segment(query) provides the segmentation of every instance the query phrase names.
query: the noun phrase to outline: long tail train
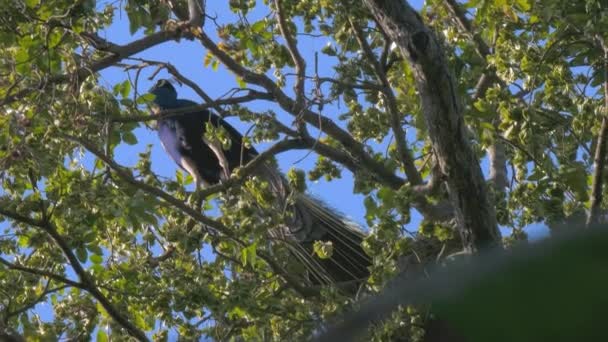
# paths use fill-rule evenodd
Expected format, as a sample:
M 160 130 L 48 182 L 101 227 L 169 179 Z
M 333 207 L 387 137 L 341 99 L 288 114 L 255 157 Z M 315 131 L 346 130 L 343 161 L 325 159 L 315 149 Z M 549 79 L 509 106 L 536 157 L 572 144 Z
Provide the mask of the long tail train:
M 365 281 L 369 275 L 369 267 L 371 263 L 371 259 L 362 248 L 361 244 L 366 235 L 355 223 L 349 221 L 321 202 L 305 194 L 297 194 L 294 203 L 291 207 L 293 211 L 293 219 L 289 221 L 281 232 L 273 232 L 273 234 L 288 235 L 295 243 L 290 245 L 291 252 L 305 267 L 308 273 L 308 277 L 312 284 L 319 285 L 326 285 L 335 284 L 344 289 L 356 290 L 359 284 Z M 269 182 L 277 199 L 277 204 L 283 207 L 289 196 L 291 191 L 285 179 L 277 169 L 267 164 L 262 166 L 257 170 L 256 174 Z M 327 258 L 321 258 L 314 252 L 314 245 L 315 241 L 331 242 L 332 248 L 331 256 Z

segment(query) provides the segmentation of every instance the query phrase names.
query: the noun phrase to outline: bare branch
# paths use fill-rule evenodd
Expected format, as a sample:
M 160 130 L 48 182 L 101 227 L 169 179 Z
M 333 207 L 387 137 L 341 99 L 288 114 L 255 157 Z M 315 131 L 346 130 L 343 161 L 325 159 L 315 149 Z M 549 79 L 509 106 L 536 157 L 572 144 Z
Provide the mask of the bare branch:
M 205 34 L 201 33 L 198 37 L 202 44 L 231 71 L 242 78 L 246 82 L 261 86 L 271 93 L 282 109 L 296 117 L 300 115 L 308 123 L 340 142 L 359 162 L 364 167 L 374 176 L 376 180 L 395 188 L 401 187 L 404 183 L 403 179 L 395 175 L 382 164 L 370 156 L 365 150 L 364 145 L 357 141 L 346 131 L 341 128 L 334 122 L 325 116 L 306 109 L 299 113 L 293 111 L 295 102 L 289 97 L 269 78 L 266 75 L 253 72 L 245 68 L 223 51 Z
M 89 38 L 93 37 L 99 47 L 105 47 L 107 51 L 111 52 L 112 54 L 93 62 L 88 66 L 80 68 L 75 72 L 51 77 L 42 81 L 37 85 L 30 86 L 17 92 L 16 94 L 7 96 L 0 101 L 0 106 L 10 104 L 34 92 L 44 89 L 50 85 L 55 85 L 67 82 L 74 79 L 79 80 L 83 80 L 93 73 L 98 72 L 112 66 L 121 60 L 157 45 L 178 37 L 182 33 L 177 29 L 174 30 L 162 31 L 152 34 L 123 46 L 121 46 L 111 43 L 96 35 L 92 34 L 86 34 Z
M 58 286 L 53 288 L 49 288 L 51 282 L 48 281 L 45 289 L 35 300 L 20 308 L 16 310 L 8 312 L 5 315 L 6 318 L 9 318 L 18 315 L 27 311 L 33 308 L 45 299 L 47 295 L 60 291 L 71 286 L 69 284 Z
M 1 257 L 0 258 L 0 264 L 4 265 L 9 269 L 44 277 L 60 282 L 64 284 L 82 289 L 87 290 L 86 286 L 80 282 L 74 281 L 49 271 L 37 269 L 32 268 L 9 262 L 9 261 Z M 4 213 L 2 214 L 9 217 L 11 216 L 5 215 Z
M 185 203 L 162 190 L 137 180 L 132 175 L 110 158 L 102 153 L 90 143 L 80 138 L 66 135 L 62 136 L 76 142 L 85 148 L 101 160 L 109 167 L 124 181 L 147 193 L 163 200 L 198 222 L 222 234 L 228 238 L 234 241 L 244 248 L 248 246 L 234 234 L 230 229 L 219 222 L 205 216 Z M 291 140 L 285 140 L 276 144 L 268 150 L 266 154 L 262 153 L 255 158 L 238 172 L 236 177 L 232 177 L 223 183 L 212 186 L 200 192 L 200 196 L 205 197 L 217 192 L 222 191 L 235 184 L 246 174 L 253 171 L 255 167 L 263 162 L 268 158 L 277 153 L 288 150 L 301 143 L 293 139 Z M 315 296 L 319 293 L 318 289 L 306 287 L 301 284 L 301 281 L 291 275 L 284 270 L 273 260 L 271 256 L 262 251 L 257 251 L 257 255 L 266 262 L 273 271 L 281 276 L 292 288 L 305 297 Z
M 47 233 L 60 248 L 70 264 L 75 273 L 79 276 L 80 282 L 76 282 L 55 274 L 48 272 L 29 268 L 13 264 L 1 258 L 0 262 L 10 268 L 43 276 L 62 282 L 66 284 L 86 290 L 101 304 L 111 317 L 134 337 L 141 341 L 149 341 L 144 332 L 139 329 L 133 324 L 109 301 L 107 297 L 100 292 L 93 279 L 82 266 L 66 241 L 58 232 L 52 221 L 38 221 L 4 209 L 0 207 L 0 215 L 5 216 L 17 221 L 40 228 Z
M 472 96 L 471 97 L 471 101 L 472 103 L 485 96 L 486 92 L 492 84 L 493 82 L 497 80 L 494 68 L 486 68 L 480 77 L 477 82 Z
M 214 100 L 201 88 L 193 81 L 186 77 L 175 68 L 175 66 L 168 62 L 153 61 L 145 59 L 137 58 L 131 58 L 131 59 L 140 61 L 149 65 L 156 65 L 167 70 L 171 74 L 181 83 L 185 84 L 196 92 L 206 103 L 211 104 L 210 107 L 212 107 L 219 113 L 224 117 L 226 117 L 229 115 L 221 106 L 221 104 L 216 104 Z M 256 91 L 251 90 L 250 93 L 254 93 Z
M 212 100 L 204 104 L 180 108 L 163 110 L 158 112 L 157 114 L 143 115 L 135 115 L 119 116 L 111 118 L 113 122 L 143 122 L 147 121 L 160 120 L 184 114 L 185 113 L 195 112 L 223 105 L 230 105 L 248 102 L 256 100 L 271 100 L 272 98 L 270 94 L 250 90 L 247 95 L 225 99 Z
M 397 147 L 397 151 L 407 177 L 411 185 L 418 185 L 422 183 L 422 178 L 415 166 L 413 158 L 407 146 L 405 133 L 400 120 L 397 102 L 383 67 L 376 57 L 372 49 L 365 38 L 361 28 L 356 25 L 353 20 L 349 19 L 350 24 L 355 34 L 357 40 L 363 51 L 366 58 L 372 65 L 377 78 L 382 87 L 381 91 L 386 102 L 386 108 L 389 115 L 391 127 L 395 136 L 395 143 Z
M 278 25 L 280 31 L 287 44 L 287 48 L 295 65 L 296 77 L 296 83 L 294 88 L 296 96 L 293 111 L 299 114 L 305 105 L 305 76 L 306 64 L 299 51 L 297 45 L 297 43 L 293 35 L 291 35 L 287 28 L 287 24 L 285 20 L 285 16 L 281 0 L 275 0 L 276 9 L 276 13 Z
M 332 83 L 340 85 L 341 87 L 358 89 L 367 90 L 381 91 L 382 87 L 377 85 L 370 82 L 358 83 L 353 84 L 344 82 L 333 78 L 325 77 L 319 77 L 318 80 L 320 84 L 327 83 Z M 309 79 L 313 79 L 316 77 L 309 76 L 305 77 Z
M 443 0 L 446 6 L 456 21 L 463 32 L 468 35 L 473 42 L 477 53 L 483 58 L 490 54 L 490 49 L 483 39 L 479 34 L 475 33 L 469 20 L 466 16 L 466 14 L 455 0 Z

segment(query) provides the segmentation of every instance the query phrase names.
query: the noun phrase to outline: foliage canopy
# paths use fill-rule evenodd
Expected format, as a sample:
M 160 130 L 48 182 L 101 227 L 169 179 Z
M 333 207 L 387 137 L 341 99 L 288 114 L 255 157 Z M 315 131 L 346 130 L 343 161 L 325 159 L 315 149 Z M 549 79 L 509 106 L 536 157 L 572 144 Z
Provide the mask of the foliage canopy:
M 207 18 L 202 31 L 184 23 L 183 13 L 188 1 L 130 0 L 120 2 L 9 0 L 0 7 L 0 185 L 0 333 L 19 335 L 32 340 L 91 337 L 101 341 L 122 337 L 167 339 L 171 330 L 187 340 L 207 336 L 223 341 L 239 335 L 248 340 L 297 340 L 310 336 L 322 322 L 332 322 L 357 301 L 334 288 L 304 288 L 296 265 L 289 264 L 286 249 L 266 243 L 264 232 L 280 224 L 284 217 L 263 204 L 272 199 L 259 179 L 246 179 L 206 190 L 205 216 L 193 209 L 191 193 L 185 190 L 191 179 L 178 172 L 175 179 L 162 179 L 153 173 L 148 149 L 141 153 L 133 167 L 122 166 L 114 160 L 117 146 L 139 144 L 135 129 L 152 120 L 146 108 L 150 100 L 138 79 L 160 67 L 196 91 L 208 108 L 256 125 L 246 136 L 251 144 L 297 139 L 298 144 L 271 146 L 269 156 L 293 148 L 313 150 L 317 159 L 314 168 L 287 173 L 295 189 L 303 192 L 307 181 L 338 179 L 344 172 L 354 174 L 354 192 L 363 194 L 370 233 L 363 246 L 374 259 L 372 274 L 361 295 L 379 291 L 398 271 L 400 265 L 442 260 L 463 247 L 443 181 L 464 170 L 441 171 L 434 150 L 413 68 L 363 2 L 343 0 L 228 1 L 224 16 Z M 420 12 L 420 19 L 439 37 L 456 85 L 457 102 L 462 106 L 468 141 L 479 160 L 489 167 L 488 188 L 498 224 L 513 232 L 503 238 L 506 246 L 527 238 L 523 228 L 540 220 L 556 231 L 572 220 L 601 221 L 606 204 L 603 195 L 607 101 L 608 9 L 602 0 L 569 1 L 553 0 L 428 0 Z M 230 69 L 240 90 L 228 98 L 212 99 L 205 93 L 205 85 L 165 62 L 134 58 L 143 50 L 172 40 L 197 42 L 208 53 L 199 67 Z M 406 336 L 420 341 L 427 307 L 405 307 L 371 332 L 376 340 Z M 120 45 L 97 34 L 123 14 L 129 16 L 131 43 Z M 315 74 L 315 61 L 304 57 L 299 39 L 318 39 L 320 61 L 333 69 L 331 75 Z M 100 86 L 99 73 L 111 66 L 125 69 L 125 79 L 110 89 Z M 414 209 L 424 216 L 414 237 L 405 231 Z M 38 303 L 48 303 L 54 319 L 44 322 L 37 314 Z M 272 101 L 268 111 L 254 111 L 249 102 Z M 331 253 L 331 248 L 318 242 L 318 253 Z M 203 248 L 212 248 L 214 257 L 203 258 Z M 92 155 L 96 158 L 89 168 L 83 160 Z

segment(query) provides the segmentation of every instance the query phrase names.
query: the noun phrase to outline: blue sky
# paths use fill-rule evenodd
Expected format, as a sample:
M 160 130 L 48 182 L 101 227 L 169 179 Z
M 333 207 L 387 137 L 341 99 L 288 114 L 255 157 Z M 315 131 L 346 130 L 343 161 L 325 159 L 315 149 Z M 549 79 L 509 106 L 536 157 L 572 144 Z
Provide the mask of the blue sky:
M 221 66 L 216 72 L 210 67 L 205 67 L 203 63 L 206 51 L 199 43 L 185 40 L 178 42 L 171 41 L 140 53 L 136 57 L 172 63 L 180 72 L 196 82 L 213 98 L 220 97 L 232 89 L 238 87 L 235 76 Z M 363 196 L 353 194 L 353 180 L 349 171 L 343 170 L 341 179 L 328 182 L 321 180 L 317 182 L 309 182 L 308 187 L 310 193 L 320 198 L 365 228 Z M 135 131 L 139 143 L 134 146 L 122 145 L 117 148 L 115 155 L 119 164 L 131 166 L 136 164 L 139 152 L 143 152 L 148 144 L 152 144 L 152 168 L 155 173 L 165 177 L 174 178 L 177 168 L 165 153 L 159 143 L 155 132 L 142 126 Z M 115 44 L 126 44 L 144 35 L 141 31 L 132 36 L 129 32 L 128 19 L 124 12 L 116 15 L 114 23 L 99 34 Z M 316 160 L 316 156 L 306 151 L 292 151 L 279 155 L 278 160 L 282 170 L 286 171 L 297 162 L 296 167 L 310 171 Z M 319 52 L 329 41 L 323 38 L 313 38 L 300 36 L 299 46 L 308 64 L 307 74 L 312 75 L 314 71 L 314 53 Z M 220 23 L 231 22 L 236 16 L 227 9 L 227 1 L 207 1 L 208 14 L 217 16 Z M 110 89 L 115 85 L 127 79 L 125 71 L 121 68 L 113 67 L 101 72 L 100 84 Z M 289 124 L 293 121 L 292 117 L 284 113 L 270 102 L 257 101 L 247 105 L 254 110 L 274 109 L 284 123 Z M 333 77 L 332 60 L 321 57 L 319 71 L 321 77 Z M 324 115 L 336 119 L 347 108 L 343 103 L 341 108 L 334 106 L 326 106 L 323 111 Z M 139 82 L 139 94 L 144 93 L 154 82 L 146 79 L 154 69 L 150 68 L 148 72 L 143 72 Z M 180 97 L 202 102 L 192 90 L 184 86 L 177 89 Z M 543 235 L 546 230 L 540 225 L 535 225 L 528 230 L 532 237 Z M 241 132 L 247 131 L 249 124 L 240 122 L 234 118 L 227 119 Z M 212 38 L 216 36 L 212 21 L 207 20 L 205 30 Z M 44 318 L 50 318 L 47 304 L 42 304 L 37 311 Z M 421 218 L 414 212 L 409 228 L 415 230 Z M 254 11 L 251 20 L 268 13 L 260 11 Z M 423 1 L 409 1 L 415 8 L 420 8 Z M 157 78 L 170 78 L 165 72 L 161 72 Z M 267 148 L 268 143 L 255 146 L 260 150 Z M 407 135 L 412 138 L 415 134 L 414 130 L 408 130 Z M 482 167 L 487 173 L 487 164 L 484 160 Z M 287 87 L 286 92 L 292 91 Z M 105 3 L 97 5 L 103 7 Z
M 140 53 L 137 57 L 172 63 L 180 72 L 196 82 L 213 98 L 219 97 L 238 86 L 234 75 L 221 66 L 215 71 L 210 67 L 205 67 L 203 63 L 206 51 L 199 43 L 185 40 L 178 42 L 168 42 Z M 310 193 L 320 198 L 355 221 L 361 223 L 365 222 L 364 217 L 363 196 L 353 194 L 353 183 L 351 173 L 344 169 L 342 179 L 329 182 L 322 180 L 315 182 L 309 182 L 308 187 Z M 167 156 L 158 142 L 156 133 L 146 128 L 138 128 L 136 134 L 140 143 L 135 146 L 120 146 L 116 152 L 116 160 L 124 165 L 134 165 L 139 151 L 143 151 L 148 143 L 153 145 L 152 156 L 153 171 L 162 176 L 175 177 L 176 166 Z M 281 169 L 286 172 L 292 166 L 306 170 L 312 169 L 317 157 L 307 151 L 291 151 L 277 156 Z M 114 24 L 100 35 L 118 44 L 125 44 L 142 35 L 141 31 L 134 36 L 129 35 L 127 16 L 117 15 Z M 299 46 L 308 64 L 307 74 L 312 75 L 314 70 L 314 52 L 319 52 L 328 41 L 322 38 L 312 38 L 301 36 L 299 40 Z M 217 14 L 219 23 L 227 23 L 235 19 L 235 15 L 227 10 L 227 3 L 211 1 L 207 3 L 211 17 Z M 120 68 L 110 68 L 101 73 L 101 84 L 109 88 L 126 79 L 125 72 Z M 285 124 L 291 124 L 293 117 L 284 113 L 274 103 L 257 101 L 246 105 L 251 109 L 260 111 L 268 109 L 274 109 Z M 321 56 L 319 66 L 320 77 L 334 75 L 331 60 L 324 60 Z M 185 86 L 177 89 L 180 97 L 199 102 L 203 102 L 192 90 Z M 326 106 L 323 111 L 324 115 L 335 119 L 347 109 L 343 103 L 341 109 L 331 106 Z M 140 78 L 139 93 L 144 92 L 153 84 L 145 78 L 155 69 L 150 68 L 148 73 L 142 73 L 145 77 Z M 237 118 L 228 118 L 229 122 L 242 132 L 246 132 L 251 124 L 239 122 Z M 211 37 L 216 37 L 212 21 L 207 20 L 206 31 Z M 265 14 L 266 9 L 262 5 L 262 10 L 252 12 L 251 22 Z M 260 144 L 255 147 L 262 151 L 270 145 Z M 158 77 L 170 78 L 166 73 L 161 72 Z M 285 91 L 291 92 L 289 85 Z M 413 130 L 409 135 L 414 136 Z
M 171 63 L 183 74 L 194 81 L 213 98 L 223 96 L 230 90 L 238 87 L 235 76 L 221 66 L 215 71 L 210 67 L 205 67 L 203 62 L 207 51 L 197 42 L 182 40 L 178 42 L 171 41 L 140 53 L 137 57 Z M 328 182 L 321 180 L 317 182 L 309 182 L 308 187 L 310 193 L 326 202 L 353 220 L 365 226 L 363 196 L 353 193 L 353 179 L 349 171 L 343 170 L 341 179 Z M 135 146 L 120 146 L 116 152 L 116 158 L 122 165 L 134 165 L 139 151 L 144 151 L 146 144 L 152 144 L 152 170 L 161 176 L 175 177 L 176 166 L 167 156 L 158 142 L 155 132 L 143 127 L 136 130 L 136 134 L 140 143 Z M 116 16 L 113 25 L 99 34 L 116 44 L 125 44 L 144 35 L 140 30 L 133 36 L 129 33 L 127 16 L 123 13 Z M 293 166 L 310 171 L 316 160 L 316 156 L 306 151 L 291 151 L 278 156 L 280 167 L 284 172 Z M 328 39 L 298 36 L 298 45 L 307 63 L 307 75 L 314 75 L 314 53 L 319 52 L 329 41 Z M 228 9 L 226 2 L 216 1 L 207 1 L 208 14 L 216 17 L 219 24 L 233 22 L 238 17 Z M 101 84 L 109 88 L 128 78 L 122 68 L 110 68 L 101 72 Z M 246 104 L 250 109 L 261 111 L 268 109 L 275 110 L 283 122 L 288 125 L 293 121 L 293 117 L 283 112 L 273 103 L 261 101 Z M 320 54 L 319 73 L 321 77 L 330 77 L 334 75 L 332 66 L 335 61 Z M 334 119 L 344 112 L 346 107 L 343 103 L 341 108 L 334 105 L 324 107 L 323 114 Z M 202 102 L 195 92 L 185 86 L 177 89 L 180 97 Z M 143 72 L 139 82 L 139 93 L 144 92 L 153 84 L 146 78 L 154 69 L 150 68 L 148 73 Z M 259 9 L 253 11 L 248 19 L 253 22 L 268 14 L 266 7 L 261 5 Z M 239 121 L 235 118 L 228 118 L 229 122 L 242 132 L 246 132 L 250 125 Z M 528 229 L 532 237 L 544 235 L 543 225 L 534 225 Z M 212 38 L 216 38 L 215 27 L 211 20 L 206 20 L 205 30 Z M 412 215 L 412 221 L 408 229 L 415 230 L 421 218 L 415 210 Z M 422 0 L 409 1 L 416 8 L 421 8 Z M 414 129 L 407 129 L 408 138 L 412 138 L 416 135 Z M 256 145 L 257 150 L 264 150 L 269 144 Z M 488 166 L 484 159 L 481 166 L 486 174 Z M 164 71 L 156 77 L 171 78 Z M 387 143 L 381 143 L 378 150 L 384 150 Z M 291 87 L 287 85 L 285 92 L 291 92 Z M 503 234 L 508 234 L 508 230 L 503 230 Z

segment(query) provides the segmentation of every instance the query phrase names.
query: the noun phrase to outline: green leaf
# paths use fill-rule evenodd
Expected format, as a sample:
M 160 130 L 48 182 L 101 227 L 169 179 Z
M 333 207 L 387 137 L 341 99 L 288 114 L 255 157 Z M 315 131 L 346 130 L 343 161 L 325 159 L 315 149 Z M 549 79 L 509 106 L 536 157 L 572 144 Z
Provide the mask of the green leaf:
M 122 140 L 126 143 L 130 145 L 136 145 L 138 141 L 135 135 L 131 132 L 124 132 L 122 135 Z
M 138 104 L 145 104 L 149 103 L 153 101 L 155 97 L 156 96 L 150 93 L 139 95 L 136 102 Z
M 104 168 L 105 166 L 104 162 L 100 159 L 96 159 L 95 162 L 95 168 L 98 170 L 100 170 Z
M 148 330 L 149 328 L 149 327 L 144 318 L 142 314 L 136 314 L 134 315 L 135 321 L 135 325 L 144 330 Z
M 30 69 L 28 64 L 30 63 L 30 58 L 28 48 L 18 48 L 15 54 L 15 59 L 17 70 L 18 72 L 23 73 L 27 73 Z
M 86 262 L 88 257 L 88 253 L 86 249 L 82 247 L 78 247 L 76 250 L 76 255 L 78 259 L 81 263 L 85 263 Z
M 40 4 L 40 0 L 24 0 L 25 3 L 28 8 L 34 8 Z
M 257 258 L 257 254 L 256 250 L 257 246 L 257 243 L 254 243 L 245 248 L 244 247 L 241 251 L 241 261 L 244 265 L 248 265 L 255 266 Z
M 96 339 L 97 342 L 108 342 L 108 337 L 105 331 L 101 328 L 99 328 L 97 332 Z
M 333 254 L 333 243 L 330 241 L 315 241 L 313 247 L 313 249 L 316 255 L 321 259 L 330 259 Z
M 258 34 L 265 30 L 266 26 L 267 25 L 265 20 L 260 20 L 251 26 L 251 30 L 255 33 L 259 33 Z
M 124 81 L 115 85 L 113 89 L 113 93 L 116 95 L 120 94 L 123 99 L 128 97 L 130 93 L 131 89 L 131 83 L 128 79 Z
M 214 55 L 211 53 L 209 52 L 205 55 L 204 60 L 204 66 L 207 67 L 208 67 L 210 63 L 214 60 Z
M 101 264 L 103 261 L 103 257 L 101 255 L 93 254 L 90 257 L 91 262 L 95 264 Z
M 523 11 L 528 11 L 532 8 L 531 7 L 529 0 L 516 0 L 516 2 L 519 8 Z
M 103 255 L 103 251 L 101 247 L 99 245 L 92 243 L 91 244 L 87 244 L 86 249 L 95 254 L 102 255 Z
M 181 170 L 177 170 L 175 171 L 176 179 L 177 183 L 183 186 L 184 184 L 183 174 Z
M 142 22 L 142 16 L 140 12 L 136 11 L 127 11 L 129 18 L 129 30 L 132 36 L 141 26 Z
M 337 54 L 337 53 L 331 42 L 328 42 L 321 50 L 322 53 L 329 56 L 336 56 Z
M 291 187 L 295 190 L 301 193 L 305 192 L 306 190 L 306 179 L 304 171 L 293 167 L 291 168 L 290 168 L 286 175 L 286 176 Z
M 21 235 L 20 237 L 19 235 L 18 243 L 20 247 L 24 248 L 29 246 L 30 239 L 29 236 L 25 235 Z
M 239 319 L 245 317 L 246 313 L 247 312 L 240 307 L 239 306 L 235 306 L 228 314 L 229 317 L 233 319 Z
M 395 196 L 395 191 L 392 189 L 388 187 L 381 187 L 378 191 L 378 198 L 380 198 L 384 203 L 384 204 L 392 207 L 394 202 Z

